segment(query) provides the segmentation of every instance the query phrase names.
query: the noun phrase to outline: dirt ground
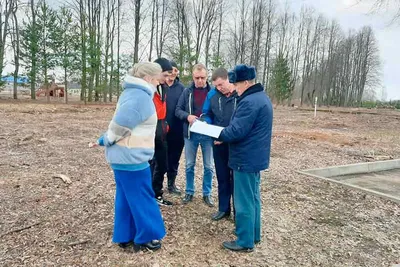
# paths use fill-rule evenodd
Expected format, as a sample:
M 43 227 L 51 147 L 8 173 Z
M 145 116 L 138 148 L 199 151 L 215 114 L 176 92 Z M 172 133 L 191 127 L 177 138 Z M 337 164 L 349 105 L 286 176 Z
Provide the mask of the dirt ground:
M 140 253 L 124 252 L 111 242 L 113 219 L 113 201 L 115 188 L 112 173 L 104 158 L 103 149 L 88 149 L 88 143 L 95 140 L 106 128 L 113 113 L 113 106 L 91 106 L 52 104 L 14 103 L 8 100 L 0 103 L 0 266 L 375 266 L 391 266 L 400 262 L 400 208 L 398 204 L 335 184 L 298 174 L 296 170 L 400 157 L 400 112 L 390 111 L 342 113 L 338 110 L 334 112 L 319 112 L 315 119 L 312 111 L 277 107 L 274 116 L 273 140 L 270 170 L 263 173 L 262 178 L 262 240 L 253 253 L 247 254 L 226 251 L 220 246 L 223 241 L 234 239 L 232 232 L 234 225 L 232 221 L 212 222 L 209 217 L 217 209 L 206 207 L 201 201 L 201 160 L 196 169 L 196 193 L 194 202 L 188 205 L 182 205 L 180 199 L 166 194 L 167 198 L 175 202 L 174 207 L 162 207 L 167 233 L 161 251 Z M 184 189 L 184 172 L 182 163 L 177 184 Z M 61 174 L 68 176 L 72 180 L 71 185 L 53 177 Z M 213 197 L 216 202 L 217 184 L 214 178 Z

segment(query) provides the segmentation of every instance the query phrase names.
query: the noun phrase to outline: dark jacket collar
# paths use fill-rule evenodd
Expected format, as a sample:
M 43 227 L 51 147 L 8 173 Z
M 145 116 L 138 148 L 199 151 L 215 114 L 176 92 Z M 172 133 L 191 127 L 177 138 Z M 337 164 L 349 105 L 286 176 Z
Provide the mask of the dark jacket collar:
M 180 81 L 179 77 L 176 77 L 173 84 L 171 86 L 175 85 L 179 83 L 180 83 Z
M 163 101 L 165 101 L 166 97 L 166 95 L 168 88 L 169 88 L 167 84 L 166 83 L 164 84 L 160 84 L 155 88 L 157 88 L 157 92 L 156 93 L 161 97 L 159 98 Z
M 238 101 L 240 101 L 247 96 L 248 96 L 255 93 L 264 91 L 264 90 L 263 86 L 259 83 L 257 83 L 253 85 L 246 90 L 242 95 L 238 97 Z

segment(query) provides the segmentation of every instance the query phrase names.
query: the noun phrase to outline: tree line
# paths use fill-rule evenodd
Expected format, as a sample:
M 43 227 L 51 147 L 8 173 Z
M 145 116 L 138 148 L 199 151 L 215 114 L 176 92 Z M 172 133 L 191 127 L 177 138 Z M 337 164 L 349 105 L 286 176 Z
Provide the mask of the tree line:
M 289 4 L 282 5 L 276 0 L 107 0 L 68 0 L 61 6 L 51 6 L 44 0 L 24 2 L 17 0 L 0 0 L 2 12 L 0 18 L 0 67 L 3 71 L 7 47 L 12 46 L 13 60 L 9 63 L 15 66 L 14 76 L 19 77 L 21 66 L 30 80 L 31 98 L 35 100 L 35 92 L 38 83 L 44 83 L 48 89 L 49 76 L 56 69 L 62 69 L 65 86 L 72 80 L 81 84 L 81 101 L 111 101 L 121 93 L 120 82 L 129 67 L 135 62 L 154 59 L 161 56 L 175 60 L 179 66 L 182 81 L 187 84 L 190 80 L 192 66 L 198 62 L 204 63 L 210 71 L 221 66 L 228 68 L 240 63 L 251 64 L 257 68 L 259 82 L 263 84 L 271 98 L 278 104 L 289 104 L 296 100 L 301 104 L 312 104 L 317 96 L 321 105 L 360 106 L 366 92 L 373 93 L 380 81 L 380 66 L 378 46 L 372 28 L 368 26 L 359 29 L 345 30 L 333 19 L 327 18 L 310 7 L 303 6 L 300 12 L 293 11 Z M 13 97 L 17 97 L 16 84 Z

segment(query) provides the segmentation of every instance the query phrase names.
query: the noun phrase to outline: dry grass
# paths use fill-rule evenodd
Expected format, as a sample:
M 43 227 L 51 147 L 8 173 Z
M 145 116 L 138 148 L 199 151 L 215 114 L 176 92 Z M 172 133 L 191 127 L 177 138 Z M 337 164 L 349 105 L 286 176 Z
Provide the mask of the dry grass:
M 0 178 L 0 265 L 5 266 L 212 266 L 389 266 L 400 261 L 400 208 L 397 204 L 326 182 L 299 175 L 295 170 L 366 161 L 379 156 L 400 157 L 400 125 L 399 114 L 394 112 L 389 116 L 376 114 L 354 114 L 322 112 L 314 120 L 312 112 L 278 108 L 275 112 L 273 146 L 270 171 L 263 173 L 262 192 L 263 241 L 252 254 L 235 254 L 221 248 L 221 242 L 232 238 L 233 221 L 211 222 L 210 217 L 215 210 L 207 207 L 202 203 L 199 190 L 193 203 L 183 206 L 178 198 L 166 195 L 177 204 L 172 207 L 161 207 L 168 232 L 160 252 L 135 254 L 123 252 L 110 241 L 112 233 L 114 185 L 112 173 L 105 161 L 102 149 L 89 149 L 87 144 L 95 139 L 106 128 L 113 113 L 113 106 L 97 106 L 91 107 L 21 103 L 13 104 L 3 101 L 0 105 Z M 201 187 L 201 162 L 198 161 L 196 186 L 198 191 Z M 184 173 L 181 166 L 178 185 L 184 189 Z M 62 179 L 53 177 L 60 174 L 68 176 L 73 183 L 64 183 Z M 216 182 L 214 178 L 213 196 L 216 202 Z

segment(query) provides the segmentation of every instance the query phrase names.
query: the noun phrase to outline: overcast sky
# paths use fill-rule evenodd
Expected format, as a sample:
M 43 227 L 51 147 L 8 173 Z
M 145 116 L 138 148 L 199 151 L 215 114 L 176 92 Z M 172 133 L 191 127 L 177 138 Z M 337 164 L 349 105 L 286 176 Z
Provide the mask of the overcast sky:
M 371 8 L 375 0 L 363 0 L 363 4 L 357 3 L 360 0 L 289 0 L 293 9 L 300 10 L 301 6 L 305 4 L 309 6 L 313 6 L 317 11 L 322 13 L 331 18 L 336 18 L 344 29 L 348 28 L 358 29 L 365 25 L 369 25 L 373 27 L 378 43 L 382 65 L 382 85 L 386 87 L 387 95 L 387 99 L 400 99 L 400 22 L 393 25 L 388 25 L 395 12 L 395 7 L 390 8 L 393 11 L 384 10 L 377 14 L 371 14 Z

